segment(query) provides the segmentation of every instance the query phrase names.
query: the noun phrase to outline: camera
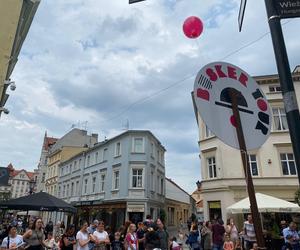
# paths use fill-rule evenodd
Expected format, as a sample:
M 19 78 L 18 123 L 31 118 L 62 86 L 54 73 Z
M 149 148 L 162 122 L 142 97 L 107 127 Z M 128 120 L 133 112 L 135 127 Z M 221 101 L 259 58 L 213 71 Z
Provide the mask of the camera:
M 4 112 L 5 114 L 9 114 L 9 110 L 3 107 L 0 107 L 0 113 L 1 111 Z
M 11 82 L 10 83 L 10 90 L 13 91 L 16 89 L 16 85 L 14 81 L 13 81 Z

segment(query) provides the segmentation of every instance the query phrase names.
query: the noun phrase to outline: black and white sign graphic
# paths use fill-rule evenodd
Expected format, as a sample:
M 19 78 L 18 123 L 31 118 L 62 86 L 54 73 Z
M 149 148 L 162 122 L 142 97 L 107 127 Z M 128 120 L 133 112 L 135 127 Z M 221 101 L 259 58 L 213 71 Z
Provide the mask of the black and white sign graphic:
M 269 106 L 266 98 L 258 85 L 254 79 L 241 69 L 231 64 L 223 62 L 215 62 L 207 65 L 202 68 L 197 75 L 194 85 L 194 97 L 197 108 L 202 118 L 211 131 L 225 143 L 235 148 L 239 148 L 236 130 L 236 124 L 235 117 L 233 116 L 231 95 L 228 93 L 233 93 L 237 96 L 238 108 L 239 111 L 247 148 L 248 150 L 259 148 L 266 140 L 270 134 L 271 124 L 271 115 Z

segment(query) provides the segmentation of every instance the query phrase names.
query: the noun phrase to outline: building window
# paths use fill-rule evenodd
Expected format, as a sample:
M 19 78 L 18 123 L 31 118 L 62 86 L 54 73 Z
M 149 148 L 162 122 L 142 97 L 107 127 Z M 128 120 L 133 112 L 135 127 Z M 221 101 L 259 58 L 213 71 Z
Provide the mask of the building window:
M 81 166 L 81 161 L 83 160 L 79 159 L 78 167 L 80 168 Z
M 74 161 L 74 172 L 77 168 L 77 161 Z
M 92 193 L 95 193 L 96 185 L 96 177 L 93 177 L 92 180 Z
M 79 185 L 79 181 L 76 181 L 76 194 L 79 195 L 80 195 L 79 191 L 80 189 Z
M 63 197 L 66 197 L 66 186 L 64 184 L 63 189 Z
M 215 178 L 217 177 L 216 164 L 215 157 L 209 157 L 211 158 L 207 158 L 208 173 L 208 177 L 211 178 Z
M 269 86 L 269 92 L 272 93 L 281 92 L 281 88 L 280 85 L 271 85 L 273 86 Z
M 286 115 L 284 108 L 272 108 L 273 113 L 274 125 L 274 130 L 280 131 L 284 130 L 288 130 L 287 120 Z
M 151 172 L 150 179 L 150 190 L 153 191 L 154 191 L 154 174 L 155 173 Z
M 161 187 L 160 185 L 161 193 L 163 196 L 164 188 L 164 181 L 162 177 L 161 181 L 161 185 L 160 183 Z
M 282 167 L 283 175 L 295 175 L 297 174 L 296 170 L 296 166 L 294 156 L 292 153 L 282 153 L 284 154 L 280 154 L 281 163 Z
M 156 184 L 156 192 L 159 193 L 159 187 L 160 181 L 160 177 L 158 174 Z
M 252 154 L 248 155 L 248 157 L 249 165 L 252 176 L 258 176 L 258 167 L 257 163 L 256 156 L 257 155 Z
M 103 151 L 103 161 L 106 161 L 107 159 L 107 150 L 109 149 L 105 148 Z
M 42 183 L 45 182 L 46 173 L 43 173 L 42 176 Z
M 69 184 L 67 184 L 67 187 L 66 196 L 69 197 Z
M 207 125 L 205 125 L 205 136 L 206 138 L 214 136 L 214 135 L 210 129 L 209 129 Z
M 90 155 L 88 155 L 87 158 L 87 167 L 90 166 Z
M 120 182 L 119 170 L 117 170 L 113 172 L 113 189 L 115 190 L 119 189 L 119 180 Z
M 173 207 L 168 207 L 168 225 L 174 225 L 175 212 L 175 208 Z
M 144 153 L 144 151 L 143 138 L 134 138 L 133 152 L 136 153 Z
M 74 185 L 73 181 L 71 184 L 71 196 L 74 196 L 75 192 Z
M 84 194 L 87 194 L 88 180 L 89 179 L 85 179 L 84 182 Z
M 61 186 L 59 186 L 58 189 L 58 197 L 61 198 Z
M 105 174 L 101 174 L 100 187 L 100 191 L 103 192 L 105 187 Z
M 96 152 L 95 155 L 95 163 L 98 163 L 98 152 Z
M 155 143 L 151 142 L 151 148 L 150 149 L 151 157 L 154 157 L 154 144 Z
M 141 188 L 143 185 L 142 178 L 143 180 L 143 169 L 132 169 L 132 187 L 135 188 Z
M 121 155 L 121 143 L 119 142 L 117 142 L 115 146 L 115 155 L 116 157 Z

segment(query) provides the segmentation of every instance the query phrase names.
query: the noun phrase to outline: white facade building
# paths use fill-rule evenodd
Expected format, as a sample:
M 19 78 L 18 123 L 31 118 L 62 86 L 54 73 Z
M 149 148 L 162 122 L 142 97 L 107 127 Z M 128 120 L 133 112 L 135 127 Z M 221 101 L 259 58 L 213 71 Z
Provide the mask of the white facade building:
M 284 108 L 278 75 L 267 75 L 255 77 L 255 78 L 268 100 L 272 110 L 272 128 L 270 136 L 264 144 L 259 149 L 249 151 L 249 162 L 256 192 L 262 193 L 291 201 L 294 201 L 294 194 L 299 185 L 297 177 L 297 172 Z M 203 206 L 204 218 L 206 220 L 218 217 L 227 218 L 227 213 L 226 208 L 236 202 L 246 197 L 247 195 L 245 183 L 245 177 L 239 150 L 234 149 L 226 145 L 215 136 L 211 132 L 206 126 L 198 113 L 196 113 L 199 130 L 199 138 L 201 162 Z M 293 78 L 298 104 L 300 103 L 300 67 L 297 67 L 293 73 Z

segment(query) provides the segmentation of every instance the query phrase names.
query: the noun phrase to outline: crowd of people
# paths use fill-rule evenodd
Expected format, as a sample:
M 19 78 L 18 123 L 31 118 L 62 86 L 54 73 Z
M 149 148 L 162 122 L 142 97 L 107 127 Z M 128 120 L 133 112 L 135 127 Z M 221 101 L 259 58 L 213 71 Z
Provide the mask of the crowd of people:
M 90 224 L 84 220 L 81 224 L 79 228 L 72 224 L 65 226 L 63 222 L 58 222 L 54 225 L 50 220 L 45 226 L 41 218 L 36 218 L 28 222 L 19 219 L 11 221 L 6 228 L 2 230 L 0 236 L 1 246 L 1 250 L 21 250 L 25 249 L 32 250 L 133 250 L 151 250 L 155 249 L 168 250 L 183 250 L 188 248 L 194 250 L 254 250 L 258 249 L 252 216 L 249 214 L 240 231 L 232 218 L 228 219 L 225 226 L 221 219 L 203 222 L 193 221 L 187 222 L 187 229 L 181 221 L 176 235 L 169 235 L 162 221 L 158 218 L 155 222 L 148 214 L 146 221 L 135 224 L 129 221 L 113 232 L 109 225 L 105 225 L 104 221 L 93 220 Z M 297 230 L 297 225 L 292 221 L 288 226 L 285 221 L 281 221 L 281 226 L 278 239 L 275 243 L 269 244 L 268 237 L 265 237 L 266 241 L 266 248 L 274 250 L 300 250 L 299 239 L 299 234 Z
M 204 223 L 198 223 L 194 222 L 189 225 L 189 233 L 186 244 L 189 244 L 191 249 L 196 250 L 254 250 L 258 249 L 258 245 L 257 245 L 253 219 L 251 214 L 249 214 L 246 221 L 244 221 L 243 226 L 240 230 L 231 217 L 224 226 L 222 219 L 215 220 L 212 222 L 208 221 Z M 265 230 L 264 230 L 263 234 L 265 241 L 265 249 L 270 250 L 300 250 L 299 237 L 300 231 L 297 230 L 297 226 L 295 222 L 291 222 L 287 225 L 286 221 L 280 221 L 280 227 L 276 235 Z M 277 223 L 273 222 L 273 227 L 275 227 Z
M 105 225 L 104 221 L 93 220 L 91 224 L 86 221 L 81 222 L 78 230 L 74 224 L 70 224 L 65 228 L 64 224 L 59 222 L 54 225 L 50 220 L 47 224 L 44 224 L 41 218 L 36 218 L 28 223 L 19 219 L 9 222 L 7 227 L 1 231 L 0 239 L 1 241 L 1 250 L 13 250 L 17 249 L 21 250 L 25 249 L 32 250 L 45 250 L 49 249 L 54 250 L 151 250 L 155 249 L 168 250 L 181 250 L 184 237 L 182 233 L 181 245 L 178 243 L 176 237 L 170 237 L 162 221 L 158 218 L 155 222 L 148 214 L 146 221 L 135 224 L 128 221 L 114 232 L 109 225 Z

